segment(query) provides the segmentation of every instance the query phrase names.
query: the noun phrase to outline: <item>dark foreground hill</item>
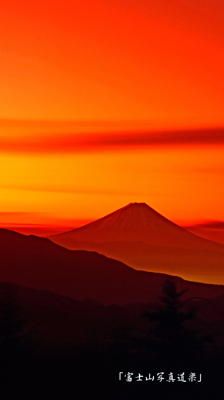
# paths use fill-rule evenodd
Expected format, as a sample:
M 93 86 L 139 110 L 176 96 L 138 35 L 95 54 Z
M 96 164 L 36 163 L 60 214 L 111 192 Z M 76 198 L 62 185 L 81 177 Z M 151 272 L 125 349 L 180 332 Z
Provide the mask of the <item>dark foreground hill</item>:
M 143 316 L 146 310 L 156 310 L 161 304 L 161 299 L 157 298 L 152 302 L 145 303 L 139 302 L 129 304 L 117 305 L 114 304 L 106 306 L 92 299 L 76 300 L 69 297 L 56 294 L 48 290 L 40 290 L 28 288 L 8 282 L 0 282 L 0 320 L 2 323 L 3 307 L 8 312 L 7 319 L 5 319 L 5 324 L 14 325 L 15 337 L 20 329 L 28 345 L 32 341 L 37 344 L 42 348 L 63 349 L 67 346 L 78 346 L 90 343 L 94 341 L 106 344 L 108 342 L 122 336 L 123 329 L 123 341 L 130 339 L 130 334 L 139 335 L 139 331 L 147 330 L 147 326 L 146 321 Z M 211 333 L 216 335 L 216 343 L 224 346 L 224 294 L 210 299 L 199 297 L 195 297 L 184 302 L 183 312 L 193 307 L 197 306 L 197 311 L 192 326 L 203 332 Z M 160 287 L 160 296 L 162 293 L 162 287 Z M 2 329 L 0 333 L 0 339 L 2 334 Z
M 190 326 L 186 326 L 182 333 L 183 337 L 194 338 L 193 343 L 184 341 L 181 350 L 184 356 L 180 358 L 179 354 L 168 347 L 177 343 L 168 332 L 169 341 L 159 342 L 157 336 L 153 336 L 154 324 L 148 324 L 143 311 L 155 309 L 160 305 L 139 303 L 120 306 L 115 305 L 105 306 L 90 299 L 79 301 L 42 290 L 37 290 L 21 287 L 14 284 L 0 282 L 0 364 L 1 368 L 0 381 L 0 397 L 4 400 L 41 400 L 88 399 L 105 398 L 110 400 L 159 398 L 174 399 L 199 399 L 222 398 L 224 389 L 223 380 L 223 340 L 219 347 L 212 343 L 203 349 L 203 338 L 207 333 L 218 336 L 224 334 L 223 316 L 220 321 L 216 321 L 217 315 L 211 313 L 202 320 L 203 304 L 200 305 L 199 318 L 193 318 Z M 208 302 L 211 308 L 223 314 L 223 295 Z M 168 351 L 167 355 L 160 351 L 160 344 Z M 177 381 L 181 373 L 185 382 Z M 189 375 L 195 376 L 195 381 L 189 381 Z M 196 335 L 191 336 L 192 329 L 197 329 Z M 162 371 L 163 381 L 157 380 Z M 167 320 L 167 327 L 172 328 L 171 322 Z M 184 303 L 191 307 L 193 301 Z M 193 345 L 198 337 L 196 350 Z M 183 315 L 186 310 L 181 310 L 179 316 Z M 128 373 L 133 380 L 127 380 Z M 168 381 L 173 375 L 174 381 Z M 146 381 L 150 375 L 153 379 Z M 165 333 L 166 325 L 161 332 Z M 202 303 L 207 301 L 200 299 Z
M 80 300 L 87 298 L 91 298 L 105 304 L 109 304 L 114 303 L 119 304 L 137 302 L 145 302 L 152 301 L 159 296 L 160 292 L 161 283 L 168 278 L 166 274 L 158 274 L 135 270 L 118 261 L 106 257 L 93 252 L 79 251 L 70 251 L 55 244 L 46 239 L 40 238 L 33 236 L 28 237 L 17 233 L 2 229 L 0 232 L 0 261 L 1 259 L 0 278 L 1 281 L 13 282 L 20 285 L 37 289 L 47 289 L 59 294 L 69 296 L 75 299 Z M 180 289 L 185 288 L 189 289 L 186 295 L 190 297 L 197 296 L 208 297 L 217 296 L 223 293 L 223 286 L 219 285 L 210 285 L 192 282 L 188 282 L 176 277 L 175 280 Z

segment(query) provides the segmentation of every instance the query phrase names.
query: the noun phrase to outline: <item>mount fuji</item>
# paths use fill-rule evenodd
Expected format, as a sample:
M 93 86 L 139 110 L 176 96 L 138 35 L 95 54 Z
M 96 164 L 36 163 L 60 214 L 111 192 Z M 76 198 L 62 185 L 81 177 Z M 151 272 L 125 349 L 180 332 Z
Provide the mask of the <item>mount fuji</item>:
M 167 273 L 173 275 L 179 275 L 185 279 L 210 283 L 224 283 L 224 245 L 202 238 L 177 225 L 166 218 L 144 203 L 132 203 L 104 217 L 79 228 L 60 234 L 47 237 L 53 242 L 72 250 L 83 250 L 94 251 L 123 262 L 134 268 L 154 272 L 158 272 Z

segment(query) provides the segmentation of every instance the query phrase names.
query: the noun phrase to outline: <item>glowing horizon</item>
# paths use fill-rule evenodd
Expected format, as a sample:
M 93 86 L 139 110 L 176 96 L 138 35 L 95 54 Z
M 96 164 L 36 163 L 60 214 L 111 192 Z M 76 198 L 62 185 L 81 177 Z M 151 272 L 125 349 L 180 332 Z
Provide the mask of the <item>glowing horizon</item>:
M 2 35 L 0 72 L 2 78 L 0 96 L 0 163 L 2 172 L 0 181 L 0 224 L 33 224 L 58 225 L 78 220 L 95 220 L 132 202 L 144 202 L 172 221 L 196 221 L 211 220 L 224 221 L 223 201 L 224 145 L 224 82 L 223 78 L 224 62 L 224 4 L 219 0 L 187 0 L 131 1 L 73 0 L 49 0 L 34 2 L 11 0 L 2 5 L 0 19 Z

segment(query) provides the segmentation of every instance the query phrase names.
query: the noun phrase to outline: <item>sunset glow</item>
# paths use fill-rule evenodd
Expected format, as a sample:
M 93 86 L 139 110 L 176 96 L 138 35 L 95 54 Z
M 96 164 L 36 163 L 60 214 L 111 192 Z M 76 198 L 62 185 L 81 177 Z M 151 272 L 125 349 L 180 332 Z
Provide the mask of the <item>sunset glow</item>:
M 1 32 L 0 144 L 0 226 L 24 225 L 28 224 L 67 227 L 76 226 L 103 216 L 133 201 L 145 202 L 171 220 L 183 223 L 206 220 L 224 220 L 223 202 L 224 144 L 224 82 L 223 78 L 224 62 L 224 6 L 222 0 L 192 0 L 128 1 L 77 0 L 28 2 L 20 0 L 10 0 L 2 5 L 0 18 Z
M 88 0 L 72 2 L 72 0 L 60 1 L 42 0 L 35 2 L 13 0 L 3 3 L 1 10 L 1 55 L 2 59 L 0 68 L 2 80 L 1 95 L 1 118 L 12 119 L 37 119 L 141 121 L 146 120 L 150 129 L 153 124 L 159 127 L 182 127 L 200 125 L 223 125 L 223 93 L 224 89 L 223 72 L 224 62 L 223 47 L 224 41 L 223 26 L 224 6 L 220 0 L 204 2 L 200 0 L 195 2 L 187 0 L 133 1 L 117 1 Z
M 224 390 L 224 178 L 224 0 L 2 0 L 0 11 L 0 278 L 0 356 L 1 362 L 0 399 L 130 399 L 156 398 L 188 400 L 192 397 L 218 399 Z

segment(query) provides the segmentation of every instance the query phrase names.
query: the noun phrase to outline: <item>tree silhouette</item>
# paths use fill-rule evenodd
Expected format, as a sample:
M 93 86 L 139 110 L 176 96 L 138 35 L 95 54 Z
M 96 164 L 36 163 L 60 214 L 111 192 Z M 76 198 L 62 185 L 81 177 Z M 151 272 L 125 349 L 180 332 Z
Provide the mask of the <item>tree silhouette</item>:
M 175 362 L 180 362 L 195 359 L 203 353 L 203 347 L 204 343 L 208 338 L 203 338 L 199 336 L 197 332 L 186 327 L 186 322 L 195 318 L 197 310 L 195 306 L 186 307 L 187 302 L 182 300 L 182 296 L 186 293 L 187 290 L 178 291 L 175 283 L 172 279 L 168 279 L 162 286 L 162 295 L 160 298 L 162 304 L 157 311 L 144 313 L 144 317 L 150 322 L 153 323 L 153 329 L 151 337 L 148 343 L 149 347 L 156 357 L 163 360 L 172 360 Z

